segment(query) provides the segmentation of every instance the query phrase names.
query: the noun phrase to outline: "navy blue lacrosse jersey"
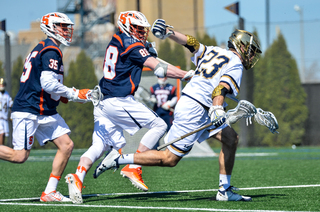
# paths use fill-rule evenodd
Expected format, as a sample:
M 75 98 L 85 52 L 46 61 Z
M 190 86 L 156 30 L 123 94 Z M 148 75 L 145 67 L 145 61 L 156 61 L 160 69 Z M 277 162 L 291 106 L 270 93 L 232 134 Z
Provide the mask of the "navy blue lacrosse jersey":
M 117 97 L 124 97 L 128 95 L 134 95 L 134 93 L 138 87 L 141 79 L 141 75 L 144 62 L 151 56 L 143 44 L 139 41 L 128 36 L 123 33 L 119 33 L 114 34 L 110 42 L 107 47 L 105 57 L 103 71 L 104 71 L 104 75 L 99 83 L 102 92 L 106 98 Z
M 163 86 L 158 85 L 160 84 L 155 84 L 154 86 L 150 87 L 150 91 L 153 96 L 154 94 L 157 100 L 157 103 L 155 104 L 153 109 L 160 117 L 166 115 L 172 115 L 172 111 L 171 113 L 170 110 L 166 110 L 161 107 L 162 105 L 176 96 L 176 87 L 168 83 Z
M 28 112 L 37 115 L 53 115 L 57 113 L 56 108 L 59 104 L 60 96 L 48 93 L 43 90 L 40 83 L 40 77 L 42 71 L 52 71 L 58 74 L 60 83 L 63 83 L 63 70 L 62 53 L 58 46 L 50 39 L 46 39 L 38 44 L 27 57 L 24 65 L 23 72 L 20 78 L 20 88 L 14 100 L 12 111 L 17 112 Z

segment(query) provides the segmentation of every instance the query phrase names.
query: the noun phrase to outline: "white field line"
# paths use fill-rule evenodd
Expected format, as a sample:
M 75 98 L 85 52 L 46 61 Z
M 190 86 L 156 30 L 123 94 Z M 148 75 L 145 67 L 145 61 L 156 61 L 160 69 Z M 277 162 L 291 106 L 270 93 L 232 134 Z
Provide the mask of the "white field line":
M 176 210 L 197 211 L 215 211 L 236 212 L 283 212 L 283 210 L 280 211 L 276 210 L 252 210 L 232 209 L 224 209 L 204 208 L 188 208 L 168 207 L 153 207 L 133 206 L 127 206 L 107 205 L 91 205 L 63 204 L 49 204 L 21 203 L 0 203 L 0 205 L 9 205 L 30 206 L 46 206 L 53 207 L 51 206 L 64 207 L 71 207 L 92 208 L 115 208 L 130 209 L 134 209 L 155 210 Z M 297 212 L 307 212 L 305 211 L 294 211 Z
M 91 194 L 83 195 L 83 197 L 87 197 L 104 196 L 108 196 L 135 195 L 141 195 L 160 194 L 180 193 L 184 193 L 203 192 L 218 191 L 218 189 L 207 189 L 203 190 L 192 190 L 172 191 L 163 191 L 153 192 L 125 193 L 115 193 L 95 194 Z M 241 188 L 238 189 L 241 190 L 253 190 L 272 189 L 278 189 L 295 188 L 299 188 L 316 187 L 320 187 L 320 184 L 316 184 L 312 185 L 301 185 L 285 186 L 281 186 L 261 187 Z M 0 199 L 0 204 L 4 204 L 2 202 L 22 201 L 40 200 L 40 198 L 38 197 L 34 197 L 32 198 L 26 198 L 6 199 Z

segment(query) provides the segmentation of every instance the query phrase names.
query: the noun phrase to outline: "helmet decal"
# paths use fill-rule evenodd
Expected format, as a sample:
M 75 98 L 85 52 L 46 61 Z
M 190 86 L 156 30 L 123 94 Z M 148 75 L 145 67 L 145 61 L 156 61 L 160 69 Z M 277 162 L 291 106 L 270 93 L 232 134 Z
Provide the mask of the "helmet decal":
M 67 46 L 69 46 L 72 40 L 73 32 L 73 27 L 74 23 L 68 18 L 68 16 L 62 13 L 57 12 L 53 12 L 45 15 L 41 18 L 40 29 L 49 37 L 51 37 L 55 39 L 63 44 Z

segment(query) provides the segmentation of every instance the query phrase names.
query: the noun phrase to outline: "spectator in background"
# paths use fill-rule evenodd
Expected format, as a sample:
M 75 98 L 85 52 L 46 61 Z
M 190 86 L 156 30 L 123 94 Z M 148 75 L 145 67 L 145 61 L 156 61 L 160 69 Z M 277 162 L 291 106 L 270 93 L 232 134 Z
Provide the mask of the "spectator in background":
M 174 106 L 175 106 L 177 102 L 176 91 L 176 87 L 173 85 L 167 82 L 167 77 L 163 77 L 165 78 L 158 78 L 158 83 L 150 87 L 150 91 L 155 103 L 154 106 L 153 110 L 165 121 L 167 125 L 167 131 L 166 129 L 167 133 L 172 125 Z
M 7 137 L 9 136 L 9 132 L 8 117 L 9 110 L 12 107 L 13 103 L 12 99 L 9 94 L 5 89 L 6 83 L 4 80 L 4 78 L 0 78 L 0 145 L 4 145 L 5 143 L 5 137 Z

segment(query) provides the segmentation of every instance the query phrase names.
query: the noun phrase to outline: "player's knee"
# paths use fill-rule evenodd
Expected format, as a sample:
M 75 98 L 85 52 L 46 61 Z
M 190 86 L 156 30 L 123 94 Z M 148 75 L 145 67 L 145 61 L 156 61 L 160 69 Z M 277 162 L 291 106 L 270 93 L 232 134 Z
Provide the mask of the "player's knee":
M 175 167 L 177 165 L 181 158 L 175 155 L 167 149 L 164 151 L 163 152 L 164 157 L 163 155 L 162 159 L 162 163 L 163 161 L 164 166 L 171 167 Z
M 64 154 L 70 157 L 72 153 L 74 146 L 74 144 L 72 140 L 70 138 L 69 140 L 63 143 L 59 148 L 60 151 L 64 153 L 62 154 Z
M 70 141 L 65 144 L 66 152 L 70 154 L 70 156 L 73 150 L 74 146 L 74 145 L 73 141 L 70 139 Z
M 25 162 L 28 158 L 29 155 L 27 151 L 14 151 L 14 154 L 11 162 L 21 164 Z

